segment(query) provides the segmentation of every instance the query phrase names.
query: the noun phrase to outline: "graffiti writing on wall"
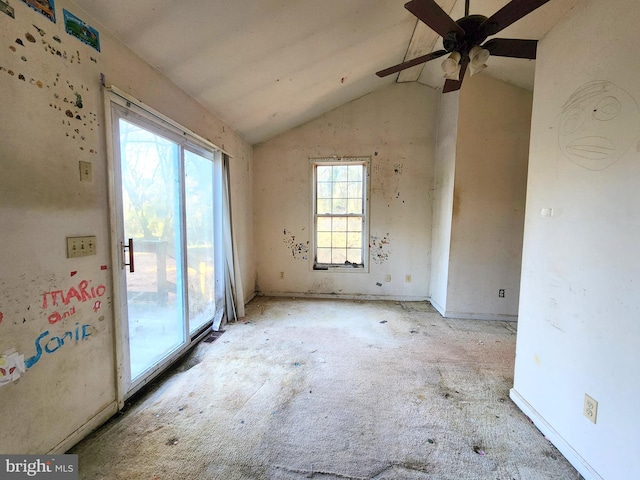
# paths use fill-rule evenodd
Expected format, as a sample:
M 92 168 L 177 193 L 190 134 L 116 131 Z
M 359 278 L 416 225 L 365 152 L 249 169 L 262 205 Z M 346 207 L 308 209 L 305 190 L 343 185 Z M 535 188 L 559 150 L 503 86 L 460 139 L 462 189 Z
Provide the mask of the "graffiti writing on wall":
M 390 236 L 388 232 L 387 234 L 381 237 L 379 237 L 371 234 L 369 248 L 370 246 L 370 253 L 372 261 L 377 264 L 381 264 L 388 260 L 390 252 L 388 249 L 390 242 Z
M 34 341 L 36 354 L 25 360 L 25 367 L 30 368 L 38 362 L 42 358 L 43 353 L 52 354 L 65 346 L 65 341 L 73 341 L 77 342 L 86 340 L 91 334 L 89 331 L 91 324 L 85 324 L 75 323 L 75 330 L 66 331 L 60 336 L 52 336 L 48 330 L 41 333 Z
M 77 287 L 73 286 L 66 290 L 54 290 L 44 293 L 42 298 L 42 308 L 47 309 L 50 305 L 53 307 L 62 305 L 66 306 L 70 305 L 73 300 L 83 303 L 104 296 L 106 292 L 106 287 L 101 284 L 97 286 L 90 286 L 91 281 L 83 280 L 78 283 Z M 65 309 L 62 313 L 59 311 L 52 312 L 48 317 L 48 323 L 54 324 L 66 318 L 73 316 L 76 312 L 75 305 L 69 309 Z M 101 308 L 102 302 L 98 300 L 93 303 L 93 309 L 96 313 Z
M 16 353 L 9 356 L 6 351 L 0 359 L 0 386 L 6 385 L 20 378 L 20 374 L 38 363 L 42 358 L 51 355 L 72 345 L 86 341 L 92 336 L 93 328 L 91 324 L 77 321 L 73 327 L 69 324 L 64 326 L 61 331 L 52 331 L 48 329 L 40 332 L 32 342 L 34 347 L 35 353 L 25 360 L 24 355 Z M 75 284 L 65 289 L 52 289 L 41 294 L 41 307 L 49 324 L 54 325 L 75 315 L 81 306 L 88 303 L 96 314 L 102 307 L 102 298 L 107 294 L 107 287 L 102 284 L 92 285 L 92 280 L 82 280 Z M 5 316 L 0 313 L 0 318 Z
M 309 241 L 303 242 L 296 242 L 296 236 L 289 231 L 285 230 L 283 231 L 284 237 L 283 241 L 288 248 L 289 248 L 294 259 L 301 260 L 308 260 L 309 256 Z

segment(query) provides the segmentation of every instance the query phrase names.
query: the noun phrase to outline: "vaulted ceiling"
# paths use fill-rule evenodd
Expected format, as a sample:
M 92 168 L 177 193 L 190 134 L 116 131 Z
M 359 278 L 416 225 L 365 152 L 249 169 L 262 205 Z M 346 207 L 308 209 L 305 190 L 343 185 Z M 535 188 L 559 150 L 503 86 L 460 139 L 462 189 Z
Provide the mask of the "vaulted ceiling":
M 135 52 L 207 108 L 218 115 L 251 144 L 259 143 L 316 117 L 323 113 L 396 81 L 417 81 L 435 88 L 442 88 L 443 80 L 439 60 L 382 79 L 375 76 L 376 71 L 441 47 L 441 39 L 403 7 L 407 0 L 232 0 L 73 0 Z M 540 39 L 581 0 L 552 0 L 528 16 L 500 32 L 500 37 Z M 533 89 L 534 61 L 491 57 L 486 73 L 525 88 Z M 470 12 L 490 16 L 510 0 L 471 0 Z M 464 15 L 464 0 L 436 0 L 456 20 Z

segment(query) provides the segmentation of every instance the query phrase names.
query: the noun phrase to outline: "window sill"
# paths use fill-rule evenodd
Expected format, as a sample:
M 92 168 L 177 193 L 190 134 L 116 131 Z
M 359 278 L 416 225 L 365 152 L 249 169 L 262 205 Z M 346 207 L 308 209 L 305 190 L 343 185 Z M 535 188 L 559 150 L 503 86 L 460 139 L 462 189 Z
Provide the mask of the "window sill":
M 313 266 L 313 270 L 318 271 L 364 271 L 365 269 L 363 264 L 355 264 L 333 265 L 321 264 L 317 264 Z

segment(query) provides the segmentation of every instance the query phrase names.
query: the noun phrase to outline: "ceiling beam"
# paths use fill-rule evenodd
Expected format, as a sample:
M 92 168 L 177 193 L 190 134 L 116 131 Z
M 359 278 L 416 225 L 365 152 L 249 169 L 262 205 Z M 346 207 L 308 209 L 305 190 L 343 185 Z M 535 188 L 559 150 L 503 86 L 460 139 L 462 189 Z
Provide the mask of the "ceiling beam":
M 438 34 L 432 30 L 425 24 L 418 19 L 406 53 L 403 62 L 432 52 L 439 38 Z M 402 71 L 398 74 L 397 81 L 399 83 L 417 81 L 421 74 L 425 64 L 420 64 Z M 446 0 L 439 2 L 442 9 L 446 12 L 451 12 L 456 3 L 456 0 Z
M 422 22 L 417 20 L 405 57 L 403 61 L 407 61 L 420 56 L 431 52 L 438 35 Z M 398 74 L 397 83 L 417 81 L 424 67 L 424 63 L 409 68 L 402 71 Z

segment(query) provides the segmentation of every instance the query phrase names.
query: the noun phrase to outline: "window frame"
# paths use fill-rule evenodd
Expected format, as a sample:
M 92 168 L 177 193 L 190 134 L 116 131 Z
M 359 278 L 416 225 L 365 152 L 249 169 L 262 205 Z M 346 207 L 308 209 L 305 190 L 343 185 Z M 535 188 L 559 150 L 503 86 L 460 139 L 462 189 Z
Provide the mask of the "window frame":
M 310 245 L 311 255 L 309 255 L 310 269 L 317 272 L 338 272 L 369 273 L 369 227 L 370 169 L 371 157 L 364 156 L 352 157 L 335 157 L 310 157 L 311 179 L 311 232 Z M 347 164 L 362 165 L 364 167 L 363 178 L 363 213 L 358 215 L 352 214 L 317 214 L 317 166 L 337 166 Z M 317 263 L 317 220 L 319 216 L 354 217 L 362 217 L 362 264 L 347 264 Z

